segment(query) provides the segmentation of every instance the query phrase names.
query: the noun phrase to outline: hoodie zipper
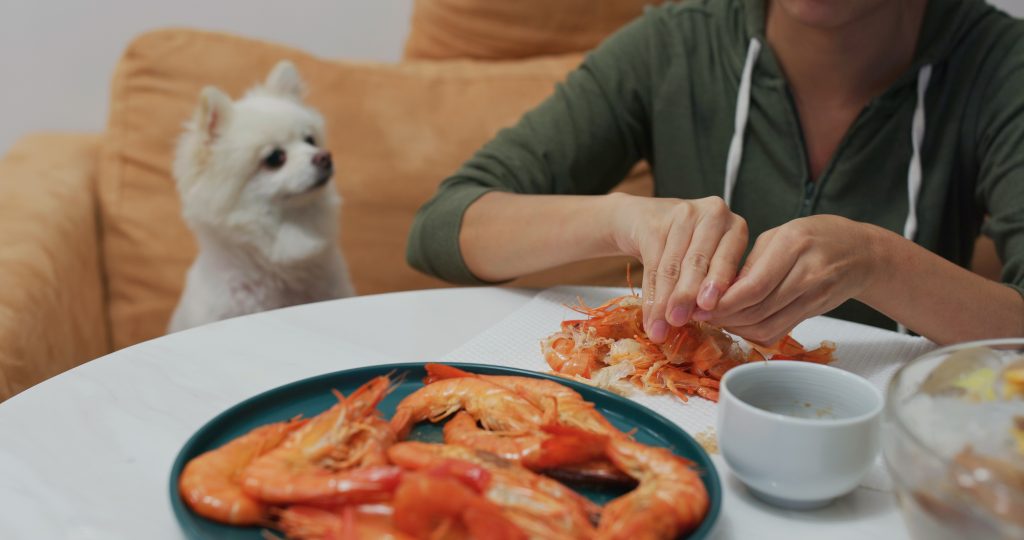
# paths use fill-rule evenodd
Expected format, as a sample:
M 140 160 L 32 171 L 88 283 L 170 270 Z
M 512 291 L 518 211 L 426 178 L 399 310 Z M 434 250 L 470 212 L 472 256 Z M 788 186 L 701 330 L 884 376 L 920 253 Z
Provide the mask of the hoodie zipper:
M 805 138 L 795 102 L 785 82 L 780 89 L 783 94 L 788 108 L 789 118 L 796 133 L 804 187 L 803 193 L 796 217 L 807 217 L 814 213 L 816 200 L 820 191 L 841 157 L 843 151 L 863 122 L 868 113 L 875 107 L 876 99 L 872 99 L 859 113 L 847 129 L 822 172 L 820 177 L 816 180 L 811 177 L 807 155 Z
M 801 179 L 804 184 L 803 195 L 797 210 L 797 217 L 804 217 L 809 215 L 813 209 L 813 204 L 816 188 L 816 184 L 810 176 L 804 136 L 795 104 L 787 83 L 783 82 L 778 87 L 787 108 L 786 112 L 792 129 L 796 136 L 798 158 L 802 174 Z
M 803 198 L 798 215 L 800 217 L 805 217 L 810 215 L 813 209 L 813 204 L 814 200 L 816 183 L 808 180 L 809 181 L 805 181 L 805 186 Z

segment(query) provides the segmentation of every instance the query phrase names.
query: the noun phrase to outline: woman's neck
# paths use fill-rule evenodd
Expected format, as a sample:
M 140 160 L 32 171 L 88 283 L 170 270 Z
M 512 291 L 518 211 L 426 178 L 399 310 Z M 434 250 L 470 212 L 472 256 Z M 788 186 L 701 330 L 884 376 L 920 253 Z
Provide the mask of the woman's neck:
M 861 107 L 871 98 L 880 94 L 900 76 L 912 63 L 927 0 L 883 0 L 873 8 L 842 24 L 826 27 L 809 24 L 775 0 L 768 1 L 766 17 L 766 36 L 776 55 L 793 91 L 801 101 L 811 100 L 821 104 L 842 107 Z

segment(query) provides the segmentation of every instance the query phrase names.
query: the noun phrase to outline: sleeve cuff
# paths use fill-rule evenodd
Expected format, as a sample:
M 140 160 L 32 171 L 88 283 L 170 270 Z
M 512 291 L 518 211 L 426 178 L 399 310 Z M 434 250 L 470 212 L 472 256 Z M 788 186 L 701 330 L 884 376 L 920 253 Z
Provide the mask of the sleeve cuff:
M 443 197 L 435 197 L 419 210 L 414 220 L 409 236 L 406 255 L 408 264 L 417 270 L 452 283 L 471 285 L 493 285 L 507 282 L 490 282 L 477 278 L 468 268 L 463 258 L 459 244 L 459 236 L 463 218 L 467 208 L 480 197 L 489 192 L 499 190 L 495 187 L 468 184 L 459 186 L 457 191 L 450 188 L 446 190 Z

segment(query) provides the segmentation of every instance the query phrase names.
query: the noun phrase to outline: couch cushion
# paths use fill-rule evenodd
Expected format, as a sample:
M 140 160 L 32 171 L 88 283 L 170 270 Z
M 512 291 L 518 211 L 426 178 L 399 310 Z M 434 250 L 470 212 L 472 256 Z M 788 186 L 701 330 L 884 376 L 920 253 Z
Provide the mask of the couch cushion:
M 100 137 L 95 135 L 37 134 L 20 139 L 0 161 L 0 334 L 0 402 L 20 391 L 109 351 L 96 214 L 95 183 Z
M 506 1 L 485 0 L 415 0 L 410 32 L 405 47 L 405 58 L 410 59 L 441 59 L 462 58 L 485 59 L 508 59 L 586 51 L 597 45 L 602 39 L 640 14 L 645 5 L 660 3 L 660 0 L 527 0 Z
M 494 134 L 552 91 L 554 83 L 580 61 L 576 55 L 509 63 L 457 62 L 426 62 L 386 65 L 326 61 L 290 48 L 226 35 L 184 30 L 165 30 L 147 34 L 132 42 L 115 72 L 108 129 L 102 154 L 99 189 L 113 343 L 116 349 L 162 334 L 182 288 L 185 272 L 195 254 L 195 242 L 180 216 L 179 201 L 169 172 L 175 141 L 196 104 L 201 87 L 213 83 L 236 97 L 264 76 L 279 59 L 293 59 L 309 88 L 308 101 L 323 113 L 338 172 L 335 179 L 342 195 L 341 242 L 359 294 L 442 286 L 441 281 L 416 273 L 404 261 L 405 239 L 416 209 L 434 192 L 437 184 Z M 623 284 L 623 260 L 600 264 L 582 263 L 515 282 L 535 286 L 565 283 Z M 651 191 L 649 181 L 638 177 L 625 184 L 625 189 L 640 193 Z

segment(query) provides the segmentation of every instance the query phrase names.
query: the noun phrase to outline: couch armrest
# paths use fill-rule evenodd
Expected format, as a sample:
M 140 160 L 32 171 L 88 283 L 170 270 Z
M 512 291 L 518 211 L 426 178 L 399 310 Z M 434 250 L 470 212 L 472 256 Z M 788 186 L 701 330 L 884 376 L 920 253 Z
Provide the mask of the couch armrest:
M 95 135 L 41 134 L 22 138 L 0 161 L 0 401 L 44 380 L 110 351 L 99 251 L 95 178 L 100 137 Z

